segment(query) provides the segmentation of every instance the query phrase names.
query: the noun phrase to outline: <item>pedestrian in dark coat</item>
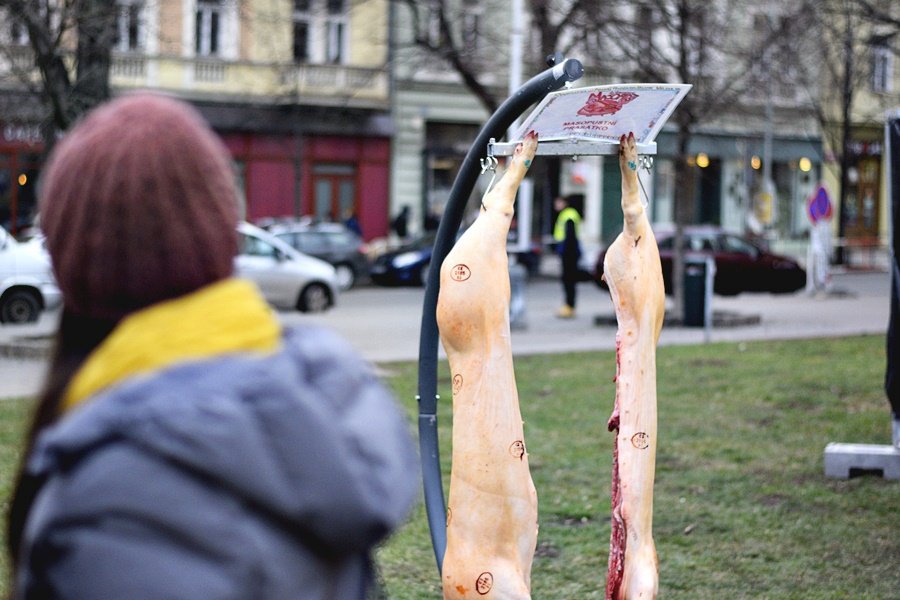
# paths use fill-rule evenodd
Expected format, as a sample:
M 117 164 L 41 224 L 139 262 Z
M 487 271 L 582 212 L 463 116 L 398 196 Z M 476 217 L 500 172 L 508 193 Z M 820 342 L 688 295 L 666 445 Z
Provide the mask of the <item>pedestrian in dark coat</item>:
M 14 598 L 158 598 L 363 599 L 372 582 L 371 549 L 404 520 L 415 497 L 417 464 L 407 425 L 389 393 L 352 349 L 333 334 L 316 326 L 284 330 L 253 284 L 233 277 L 237 213 L 230 159 L 215 136 L 188 105 L 159 96 L 140 94 L 113 101 L 93 112 L 58 144 L 45 171 L 40 204 L 42 225 L 64 301 L 56 349 L 31 431 L 10 512 L 8 541 L 14 572 Z
M 392 223 L 392 229 L 401 241 L 406 239 L 408 235 L 408 225 L 410 210 L 409 206 L 403 206 L 401 210 L 393 220 Z
M 577 283 L 581 280 L 582 276 L 579 264 L 582 252 L 579 239 L 581 216 L 577 209 L 570 204 L 569 200 L 563 197 L 558 197 L 554 203 L 554 207 L 558 214 L 554 229 L 554 238 L 557 245 L 557 251 L 561 260 L 561 279 L 564 295 L 564 301 L 557 313 L 559 318 L 573 318 L 575 314 Z

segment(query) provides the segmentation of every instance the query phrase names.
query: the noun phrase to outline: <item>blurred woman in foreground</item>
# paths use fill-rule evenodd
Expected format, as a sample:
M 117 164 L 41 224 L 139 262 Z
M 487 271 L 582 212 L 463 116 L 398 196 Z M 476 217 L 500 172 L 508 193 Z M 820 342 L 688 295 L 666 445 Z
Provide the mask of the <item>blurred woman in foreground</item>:
M 416 489 L 416 457 L 405 423 L 389 393 L 343 340 L 317 326 L 284 330 L 253 285 L 233 277 L 238 215 L 230 158 L 224 147 L 195 111 L 185 104 L 158 95 L 136 94 L 113 101 L 91 113 L 58 144 L 44 173 L 40 203 L 41 222 L 64 301 L 56 348 L 31 430 L 10 509 L 8 536 L 16 598 L 364 598 L 371 579 L 369 551 L 408 514 Z

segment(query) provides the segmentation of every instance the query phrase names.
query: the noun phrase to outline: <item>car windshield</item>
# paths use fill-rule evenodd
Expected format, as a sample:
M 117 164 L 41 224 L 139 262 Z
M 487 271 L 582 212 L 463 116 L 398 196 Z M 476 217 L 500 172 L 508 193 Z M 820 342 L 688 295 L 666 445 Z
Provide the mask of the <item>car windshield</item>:
M 687 236 L 686 247 L 691 250 L 699 252 L 703 251 L 707 252 L 714 251 L 716 246 L 714 238 L 712 234 L 692 234 Z
M 723 250 L 727 252 L 744 254 L 754 256 L 757 254 L 757 249 L 749 243 L 736 236 L 730 235 L 724 235 L 722 238 L 722 242 Z
M 327 252 L 329 247 L 328 236 L 322 232 L 310 231 L 304 232 L 295 232 L 296 246 L 301 252 L 312 253 L 310 254 Z
M 686 251 L 701 252 L 709 252 L 714 251 L 717 246 L 715 238 L 712 234 L 702 233 L 686 233 L 684 239 L 684 247 Z M 674 247 L 674 236 L 668 236 L 659 239 L 658 246 L 660 250 L 672 250 Z
M 242 254 L 253 256 L 271 257 L 273 258 L 277 257 L 277 251 L 275 247 L 260 239 L 250 236 L 242 234 Z
M 335 246 L 353 246 L 357 244 L 356 235 L 348 231 L 339 231 L 330 233 L 330 241 Z

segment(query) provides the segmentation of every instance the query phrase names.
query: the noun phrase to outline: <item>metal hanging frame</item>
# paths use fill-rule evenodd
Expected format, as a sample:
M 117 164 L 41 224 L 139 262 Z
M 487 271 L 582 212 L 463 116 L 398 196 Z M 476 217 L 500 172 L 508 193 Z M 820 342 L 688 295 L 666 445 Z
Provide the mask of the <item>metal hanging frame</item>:
M 582 77 L 584 71 L 582 63 L 576 59 L 560 59 L 550 68 L 530 79 L 502 104 L 487 121 L 467 153 L 452 187 L 436 236 L 424 295 L 419 348 L 417 400 L 419 407 L 418 430 L 426 513 L 438 570 L 441 571 L 446 545 L 446 506 L 440 468 L 437 421 L 437 378 L 439 334 L 436 319 L 436 309 L 440 283 L 440 266 L 454 244 L 468 200 L 481 171 L 480 158 L 490 142 L 503 136 L 516 119 L 531 106 L 541 101 L 548 94 Z M 489 152 L 489 156 L 496 162 L 496 152 Z

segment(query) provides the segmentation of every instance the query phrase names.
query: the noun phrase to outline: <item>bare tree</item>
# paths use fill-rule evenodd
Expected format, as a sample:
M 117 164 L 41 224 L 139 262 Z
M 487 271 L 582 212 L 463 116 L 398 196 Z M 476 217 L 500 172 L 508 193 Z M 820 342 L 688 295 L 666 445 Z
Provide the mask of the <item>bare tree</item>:
M 412 25 L 412 44 L 427 54 L 438 58 L 445 62 L 447 66 L 457 73 L 466 87 L 479 101 L 489 113 L 493 113 L 499 104 L 494 92 L 480 80 L 481 71 L 477 55 L 472 50 L 474 44 L 467 44 L 462 29 L 464 6 L 458 3 L 449 3 L 445 0 L 431 0 L 427 2 L 418 2 L 414 0 L 394 0 L 408 9 Z
M 875 25 L 884 25 L 890 28 L 889 36 L 895 39 L 900 31 L 900 9 L 895 2 L 887 0 L 855 0 L 863 18 L 868 22 Z M 900 46 L 895 44 L 892 48 L 894 54 L 900 53 Z
M 771 62 L 773 47 L 789 33 L 785 30 L 793 20 L 784 17 L 777 23 L 768 22 L 760 32 L 750 28 L 750 2 L 709 2 L 705 0 L 647 0 L 641 3 L 617 2 L 597 17 L 592 28 L 600 35 L 594 60 L 618 64 L 619 77 L 646 82 L 688 83 L 693 87 L 671 118 L 676 130 L 676 152 L 674 158 L 675 186 L 673 207 L 675 228 L 672 282 L 674 297 L 674 314 L 678 319 L 684 316 L 684 243 L 683 228 L 694 220 L 694 170 L 689 160 L 688 144 L 699 125 L 717 120 L 724 114 L 739 118 L 741 113 L 761 112 L 760 103 L 748 106 L 746 100 L 754 95 L 751 90 L 760 85 L 760 73 L 770 74 L 775 70 Z
M 852 130 L 855 122 L 880 122 L 886 109 L 897 103 L 898 94 L 868 95 L 868 114 L 864 110 L 860 100 L 873 85 L 873 49 L 885 49 L 896 57 L 900 52 L 900 7 L 894 2 L 879 0 L 828 0 L 821 2 L 804 2 L 803 25 L 811 34 L 803 38 L 797 49 L 797 59 L 810 63 L 810 68 L 803 72 L 807 76 L 802 82 L 810 97 L 823 134 L 828 141 L 834 160 L 826 164 L 836 167 L 839 184 L 838 194 L 841 210 L 838 236 L 844 236 L 845 212 L 848 206 L 849 176 L 852 165 Z
M 425 2 L 413 0 L 392 0 L 408 9 L 412 24 L 412 44 L 426 54 L 440 59 L 461 78 L 462 82 L 488 112 L 493 113 L 507 92 L 506 88 L 495 89 L 485 83 L 486 68 L 495 69 L 493 62 L 485 60 L 482 47 L 505 48 L 509 40 L 509 32 L 496 30 L 490 35 L 483 31 L 466 31 L 466 16 L 472 9 L 464 1 L 442 0 L 429 0 Z M 555 2 L 551 0 L 525 0 L 526 10 L 531 16 L 532 37 L 538 42 L 526 56 L 528 71 L 537 72 L 546 68 L 546 57 L 558 52 L 566 54 L 573 49 L 580 39 L 579 27 L 588 23 L 587 9 L 597 5 L 596 0 L 574 0 L 570 2 Z M 469 37 L 474 35 L 479 38 L 477 44 Z
M 109 0 L 0 0 L 0 8 L 4 9 L 11 22 L 25 28 L 36 67 L 40 75 L 39 83 L 34 91 L 41 97 L 47 108 L 47 117 L 42 125 L 46 153 L 52 148 L 58 132 L 66 130 L 82 114 L 110 97 L 109 79 L 112 49 L 116 32 L 116 3 Z M 35 86 L 30 73 L 23 73 L 22 81 L 29 87 Z

